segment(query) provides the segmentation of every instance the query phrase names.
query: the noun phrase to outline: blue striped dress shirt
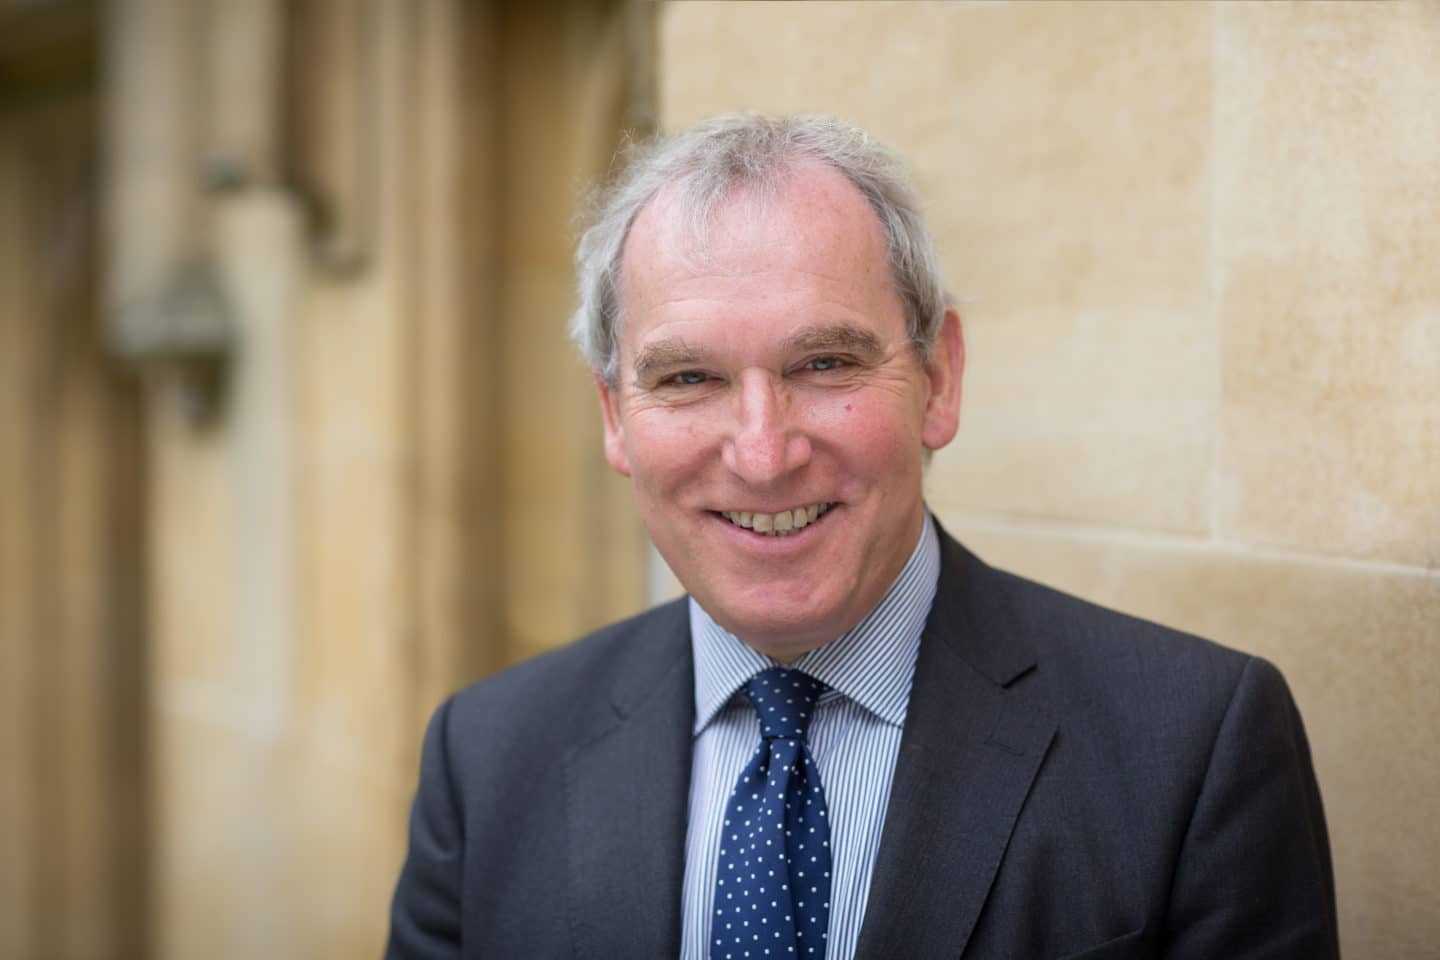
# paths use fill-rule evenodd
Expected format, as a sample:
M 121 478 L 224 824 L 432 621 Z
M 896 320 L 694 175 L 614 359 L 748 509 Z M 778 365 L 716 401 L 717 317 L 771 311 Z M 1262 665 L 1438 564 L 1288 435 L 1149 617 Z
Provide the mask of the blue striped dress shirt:
M 819 699 L 808 733 L 810 751 L 819 771 L 830 815 L 833 864 L 827 960 L 851 960 L 856 948 L 879 844 L 902 732 L 922 630 L 935 594 L 939 571 L 939 545 L 932 521 L 927 515 L 918 543 L 894 583 L 876 607 L 855 627 L 831 643 L 806 654 L 790 665 L 815 677 L 832 688 Z M 776 663 L 747 646 L 714 622 L 692 598 L 690 602 L 690 624 L 694 652 L 696 713 L 683 890 L 682 960 L 707 960 L 722 814 L 730 793 L 760 740 L 759 721 L 742 691 L 745 680 Z

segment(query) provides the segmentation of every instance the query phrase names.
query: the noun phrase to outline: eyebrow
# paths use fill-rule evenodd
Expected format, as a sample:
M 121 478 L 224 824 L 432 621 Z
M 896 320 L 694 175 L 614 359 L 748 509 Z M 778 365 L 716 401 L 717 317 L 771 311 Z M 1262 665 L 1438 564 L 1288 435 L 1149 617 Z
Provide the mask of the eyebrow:
M 786 353 L 820 351 L 845 351 L 864 357 L 872 357 L 882 352 L 881 342 L 873 332 L 852 324 L 844 323 L 830 323 L 806 326 L 792 332 L 782 342 L 782 348 Z M 675 337 L 670 337 L 649 343 L 640 349 L 633 363 L 634 379 L 643 383 L 663 371 L 677 368 L 704 364 L 706 353 Z
M 871 331 L 849 323 L 831 323 L 804 327 L 791 333 L 783 342 L 788 352 L 800 352 L 820 350 L 839 350 L 872 356 L 882 351 L 881 340 Z
M 640 349 L 633 364 L 636 381 L 645 382 L 660 371 L 677 367 L 700 364 L 704 355 L 678 338 L 666 338 L 646 345 Z

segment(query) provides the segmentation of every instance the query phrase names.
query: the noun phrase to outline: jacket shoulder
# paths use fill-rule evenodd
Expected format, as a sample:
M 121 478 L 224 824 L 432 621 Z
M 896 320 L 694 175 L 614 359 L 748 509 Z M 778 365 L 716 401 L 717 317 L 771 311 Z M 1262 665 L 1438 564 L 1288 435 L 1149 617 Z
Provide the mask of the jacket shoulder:
M 949 608 L 956 645 L 980 661 L 1028 668 L 1030 681 L 1046 689 L 1051 703 L 1060 705 L 1109 704 L 1124 710 L 1185 704 L 1213 717 L 1223 712 L 1246 670 L 1279 675 L 1275 668 L 1261 659 L 1188 632 L 1105 607 L 985 563 L 951 540 L 944 555 L 942 588 L 951 594 L 943 601 Z

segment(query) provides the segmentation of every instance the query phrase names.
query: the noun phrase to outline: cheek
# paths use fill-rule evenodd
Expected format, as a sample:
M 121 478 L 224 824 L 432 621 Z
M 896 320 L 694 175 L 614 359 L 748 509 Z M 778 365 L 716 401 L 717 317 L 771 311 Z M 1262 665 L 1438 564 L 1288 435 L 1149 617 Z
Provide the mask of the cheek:
M 892 473 L 896 465 L 908 461 L 920 447 L 920 440 L 913 424 L 901 419 L 884 417 L 874 418 L 854 417 L 849 427 L 851 438 L 850 447 L 854 455 L 863 458 L 866 473 Z
M 626 424 L 626 448 L 632 471 L 653 484 L 663 485 L 669 477 L 688 472 L 703 457 L 706 444 L 702 431 L 692 418 L 675 417 L 662 412 L 648 412 L 645 416 L 636 418 Z
M 876 454 L 912 449 L 920 444 L 920 422 L 916 412 L 899 398 L 880 392 L 868 397 L 851 396 L 847 399 L 815 403 L 810 406 L 809 424 L 816 434 L 851 451 L 870 451 Z

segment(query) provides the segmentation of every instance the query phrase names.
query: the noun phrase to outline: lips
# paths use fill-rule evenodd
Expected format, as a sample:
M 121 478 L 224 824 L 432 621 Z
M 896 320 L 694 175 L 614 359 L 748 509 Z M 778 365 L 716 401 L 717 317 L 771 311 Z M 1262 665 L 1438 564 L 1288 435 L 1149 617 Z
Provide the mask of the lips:
M 806 505 L 773 513 L 764 513 L 748 511 L 722 511 L 718 514 L 735 525 L 751 530 L 755 533 L 768 536 L 788 536 L 814 522 L 828 511 L 833 504 L 829 502 Z

